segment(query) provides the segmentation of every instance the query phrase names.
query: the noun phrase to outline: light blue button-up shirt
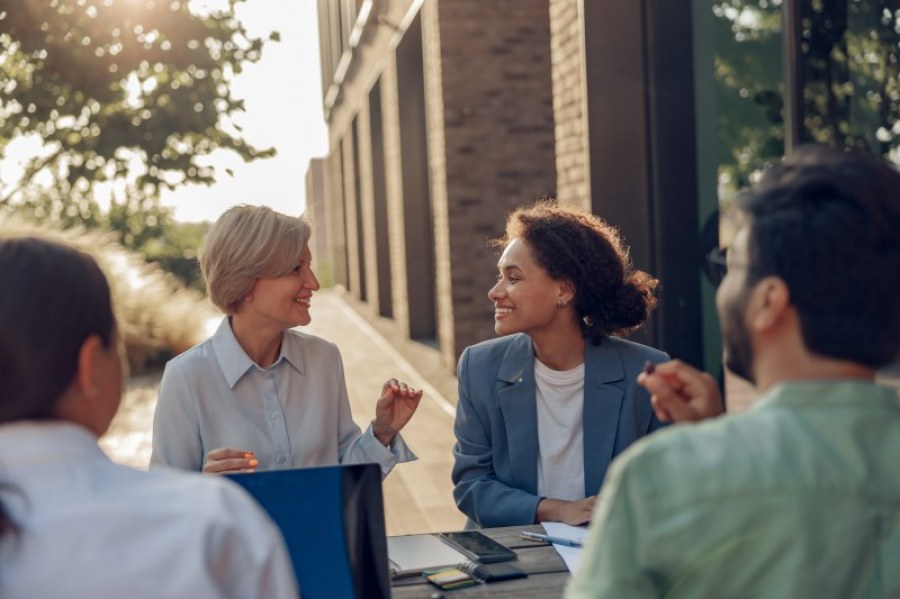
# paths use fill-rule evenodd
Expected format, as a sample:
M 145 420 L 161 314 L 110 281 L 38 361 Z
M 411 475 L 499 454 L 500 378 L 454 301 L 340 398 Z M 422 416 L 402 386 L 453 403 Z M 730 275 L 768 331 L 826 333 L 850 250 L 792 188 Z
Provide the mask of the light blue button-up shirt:
M 107 598 L 154 599 L 171 598 L 260 599 L 297 597 L 296 583 L 292 565 L 278 529 L 250 496 L 225 478 L 166 471 L 143 472 L 111 462 L 99 448 L 92 433 L 72 423 L 44 421 L 0 424 L 0 497 L 19 529 L 18 537 L 5 537 L 0 545 L 0 598 Z
M 583 559 L 565 595 L 569 599 L 593 597 L 778 597 L 793 598 L 844 597 L 900 597 L 900 398 L 893 388 L 857 381 L 822 381 L 777 385 L 750 411 L 694 425 L 677 425 L 635 444 L 613 463 L 595 511 Z
M 226 447 L 252 452 L 259 461 L 258 471 L 352 463 L 379 463 L 385 476 L 397 463 L 416 459 L 398 434 L 389 449 L 376 440 L 370 425 L 363 434 L 352 418 L 340 353 L 335 345 L 323 339 L 294 330 L 284 331 L 279 358 L 270 368 L 261 368 L 252 361 L 239 344 L 226 317 L 212 338 L 170 361 L 164 372 L 154 419 L 151 464 L 200 471 L 210 450 Z

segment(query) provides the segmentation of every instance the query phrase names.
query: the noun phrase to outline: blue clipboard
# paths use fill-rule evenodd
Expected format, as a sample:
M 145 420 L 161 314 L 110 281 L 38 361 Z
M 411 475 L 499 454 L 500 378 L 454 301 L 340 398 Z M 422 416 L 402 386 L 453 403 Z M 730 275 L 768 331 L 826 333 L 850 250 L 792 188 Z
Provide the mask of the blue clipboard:
M 225 475 L 247 490 L 268 513 L 281 530 L 292 560 L 301 594 L 306 599 L 344 598 L 353 599 L 390 597 L 390 580 L 387 554 L 380 467 L 375 464 L 347 465 Z

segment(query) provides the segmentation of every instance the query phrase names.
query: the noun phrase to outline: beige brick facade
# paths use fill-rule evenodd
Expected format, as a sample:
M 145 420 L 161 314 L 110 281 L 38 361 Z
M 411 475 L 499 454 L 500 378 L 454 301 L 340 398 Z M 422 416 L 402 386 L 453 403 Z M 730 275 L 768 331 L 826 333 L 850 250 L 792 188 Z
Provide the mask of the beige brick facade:
M 328 174 L 328 163 L 326 159 L 315 158 L 310 161 L 305 178 L 306 200 L 305 216 L 312 222 L 313 234 L 310 242 L 313 259 L 313 267 L 322 285 L 329 286 L 333 284 L 333 267 L 331 260 L 330 241 L 328 215 L 325 202 L 326 192 L 326 178 Z
M 408 298 L 409 290 L 406 273 L 406 238 L 400 233 L 404 228 L 403 200 L 399 126 L 399 104 L 397 82 L 396 62 L 392 55 L 387 57 L 381 77 L 381 95 L 384 132 L 384 146 L 386 174 L 388 230 L 392 233 L 389 238 L 390 245 L 391 283 L 393 291 L 393 317 L 399 330 L 405 333 L 409 332 L 409 305 Z
M 487 240 L 502 235 L 506 212 L 515 207 L 556 192 L 552 85 L 550 69 L 550 36 L 548 2 L 541 0 L 512 0 L 489 2 L 447 0 L 426 4 L 423 13 L 428 99 L 429 156 L 436 234 L 440 323 L 454 330 L 452 343 L 441 337 L 441 347 L 451 362 L 466 346 L 493 336 L 493 308 L 486 295 L 495 280 L 497 251 L 487 246 Z
M 588 163 L 587 103 L 584 64 L 584 44 L 583 17 L 580 13 L 583 0 L 550 0 L 551 51 L 553 87 L 553 108 L 556 125 L 555 129 L 557 186 L 558 197 L 561 202 L 587 209 L 591 209 L 591 196 Z
M 436 347 L 450 368 L 464 347 L 493 336 L 492 305 L 485 295 L 493 284 L 497 252 L 485 243 L 501 234 L 507 211 L 541 196 L 557 193 L 550 41 L 549 0 L 428 0 L 421 2 L 374 3 L 378 14 L 368 17 L 357 46 L 343 52 L 351 60 L 342 81 L 331 88 L 333 102 L 326 107 L 331 147 L 332 182 L 329 190 L 332 213 L 346 232 L 343 250 L 348 272 L 336 278 L 378 313 L 378 271 L 375 263 L 376 245 L 373 156 L 382 151 L 390 266 L 391 315 L 395 328 Z M 375 84 L 380 91 L 380 115 L 369 114 L 369 94 Z M 382 138 L 377 146 L 369 136 L 374 118 L 380 118 Z M 424 113 L 417 106 L 416 93 L 423 95 Z

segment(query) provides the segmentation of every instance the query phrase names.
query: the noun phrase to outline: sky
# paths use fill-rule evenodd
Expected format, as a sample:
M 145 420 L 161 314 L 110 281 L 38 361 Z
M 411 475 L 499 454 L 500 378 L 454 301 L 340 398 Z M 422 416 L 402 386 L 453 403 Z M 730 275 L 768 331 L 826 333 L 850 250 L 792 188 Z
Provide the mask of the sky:
M 246 112 L 235 119 L 243 127 L 244 138 L 257 148 L 276 147 L 276 157 L 246 164 L 233 153 L 222 151 L 212 157 L 217 169 L 217 183 L 212 186 L 190 185 L 162 195 L 163 204 L 174 208 L 175 219 L 182 222 L 214 220 L 229 207 L 239 203 L 262 204 L 289 215 L 300 215 L 305 207 L 305 176 L 310 158 L 326 155 L 328 150 L 327 131 L 323 116 L 316 4 L 313 0 L 248 0 L 238 6 L 238 16 L 250 34 L 266 38 L 273 29 L 281 34 L 281 42 L 268 42 L 258 63 L 249 66 L 232 82 L 233 97 L 245 99 Z M 234 178 L 226 174 L 225 167 L 234 170 Z
M 211 186 L 188 185 L 171 192 L 163 190 L 161 200 L 163 205 L 173 208 L 175 220 L 182 222 L 213 221 L 231 206 L 242 203 L 267 205 L 280 212 L 295 216 L 301 214 L 305 208 L 305 176 L 310 158 L 325 156 L 328 150 L 327 131 L 323 116 L 316 5 L 315 0 L 246 0 L 235 8 L 249 35 L 266 39 L 273 30 L 280 33 L 281 41 L 266 41 L 261 58 L 257 63 L 248 65 L 232 82 L 232 97 L 245 100 L 246 112 L 235 115 L 234 121 L 242 127 L 244 139 L 258 149 L 275 147 L 276 157 L 245 163 L 233 152 L 220 149 L 202 162 L 216 166 L 217 183 Z M 6 175 L 0 182 L 15 181 L 21 176 L 26 159 L 42 151 L 40 138 L 35 135 L 15 139 L 6 149 L 6 159 L 0 162 L 0 173 Z M 191 6 L 199 11 L 227 4 L 226 0 L 191 0 Z M 97 199 L 102 208 L 108 205 L 110 195 L 98 192 Z M 229 167 L 235 175 L 231 177 L 224 171 Z

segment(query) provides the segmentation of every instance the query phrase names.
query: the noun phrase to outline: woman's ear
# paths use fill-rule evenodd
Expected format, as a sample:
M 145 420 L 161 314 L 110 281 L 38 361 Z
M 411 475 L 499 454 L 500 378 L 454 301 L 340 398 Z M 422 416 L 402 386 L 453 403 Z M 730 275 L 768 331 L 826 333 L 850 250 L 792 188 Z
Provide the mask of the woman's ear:
M 576 290 L 575 285 L 571 282 L 567 280 L 560 281 L 560 299 L 565 300 L 566 303 L 569 303 L 573 301 L 575 296 Z
M 78 353 L 77 369 L 74 379 L 55 407 L 55 416 L 60 419 L 82 425 L 99 437 L 108 427 L 110 418 L 106 416 L 108 409 L 104 400 L 102 380 L 103 373 L 102 354 L 104 347 L 99 335 L 91 335 L 83 343 Z
M 99 363 L 100 353 L 103 349 L 103 343 L 99 336 L 95 334 L 89 336 L 83 343 L 79 352 L 78 359 L 78 369 L 76 374 L 75 381 L 85 397 L 91 398 L 96 396 L 99 386 Z

